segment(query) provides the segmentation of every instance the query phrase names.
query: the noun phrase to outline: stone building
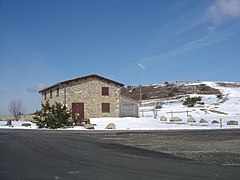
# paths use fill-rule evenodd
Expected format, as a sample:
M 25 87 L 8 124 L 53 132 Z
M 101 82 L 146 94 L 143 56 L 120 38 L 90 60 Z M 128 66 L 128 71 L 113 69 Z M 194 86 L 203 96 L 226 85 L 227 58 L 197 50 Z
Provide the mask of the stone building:
M 56 102 L 61 103 L 71 110 L 73 120 L 82 119 L 104 117 L 120 117 L 121 114 L 125 114 L 119 109 L 121 108 L 126 109 L 125 105 L 121 105 L 122 100 L 125 97 L 121 97 L 121 93 L 120 88 L 124 86 L 124 84 L 111 80 L 95 74 L 85 76 L 70 80 L 59 82 L 38 92 L 42 94 L 42 103 L 45 103 L 47 100 L 51 105 Z M 134 112 L 127 114 L 129 115 L 137 117 L 136 112 L 138 111 L 138 107 L 136 107 L 136 102 L 132 101 Z

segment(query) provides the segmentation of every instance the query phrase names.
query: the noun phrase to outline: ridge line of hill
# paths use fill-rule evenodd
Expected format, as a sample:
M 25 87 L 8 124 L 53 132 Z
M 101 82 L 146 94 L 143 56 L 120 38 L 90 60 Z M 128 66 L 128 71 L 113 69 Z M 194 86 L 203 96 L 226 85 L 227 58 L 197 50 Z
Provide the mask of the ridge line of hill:
M 222 94 L 220 90 L 216 88 L 217 86 L 228 87 L 240 87 L 240 82 L 236 82 L 216 81 L 205 81 L 199 82 L 201 81 L 193 82 L 182 81 L 178 81 L 174 83 L 172 83 L 166 82 L 161 84 L 157 84 L 145 85 L 141 86 L 142 92 L 142 98 L 143 100 L 154 99 L 163 99 L 168 98 L 181 97 L 188 94 L 196 94 L 215 95 Z M 138 86 L 128 86 L 121 89 L 121 94 L 136 100 L 140 100 L 140 87 Z M 215 84 L 215 87 L 210 85 Z

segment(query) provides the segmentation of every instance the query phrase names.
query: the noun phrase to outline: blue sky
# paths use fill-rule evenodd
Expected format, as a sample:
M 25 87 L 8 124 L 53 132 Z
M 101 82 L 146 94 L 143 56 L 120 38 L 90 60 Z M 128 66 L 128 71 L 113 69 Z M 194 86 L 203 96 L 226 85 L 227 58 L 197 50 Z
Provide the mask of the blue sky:
M 21 99 L 28 114 L 40 108 L 41 101 L 38 92 L 41 88 L 54 84 L 57 82 L 90 74 L 98 74 L 128 85 L 140 85 L 141 64 L 146 68 L 143 72 L 143 84 L 159 83 L 167 81 L 194 81 L 198 80 L 231 81 L 240 81 L 240 0 L 200 0 L 167 0 L 84 0 L 0 0 L 0 114 L 8 114 L 8 104 L 13 99 Z

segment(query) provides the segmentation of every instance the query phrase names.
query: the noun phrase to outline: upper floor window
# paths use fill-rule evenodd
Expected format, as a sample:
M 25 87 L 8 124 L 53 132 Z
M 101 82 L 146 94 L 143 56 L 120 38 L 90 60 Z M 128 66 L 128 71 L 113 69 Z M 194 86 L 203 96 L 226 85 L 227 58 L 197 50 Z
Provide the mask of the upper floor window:
M 50 90 L 50 98 L 52 98 L 52 90 Z
M 59 96 L 59 88 L 57 88 L 56 96 Z
M 102 87 L 102 95 L 104 96 L 108 96 L 109 94 L 109 87 Z

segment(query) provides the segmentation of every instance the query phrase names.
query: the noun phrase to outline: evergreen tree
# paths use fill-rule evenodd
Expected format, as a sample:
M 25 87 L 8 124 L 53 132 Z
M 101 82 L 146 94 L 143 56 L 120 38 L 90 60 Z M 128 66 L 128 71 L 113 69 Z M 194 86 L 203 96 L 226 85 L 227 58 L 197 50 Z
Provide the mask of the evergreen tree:
M 64 126 L 68 126 L 73 124 L 72 123 L 69 119 L 71 116 L 71 115 L 68 109 L 64 106 L 62 106 L 62 104 L 55 102 L 55 104 L 51 106 L 50 105 L 48 101 L 47 100 L 46 104 L 42 104 L 42 109 L 41 111 L 37 111 L 35 114 L 34 120 L 35 120 L 38 127 L 41 128 L 49 128 L 53 129 L 60 128 Z

